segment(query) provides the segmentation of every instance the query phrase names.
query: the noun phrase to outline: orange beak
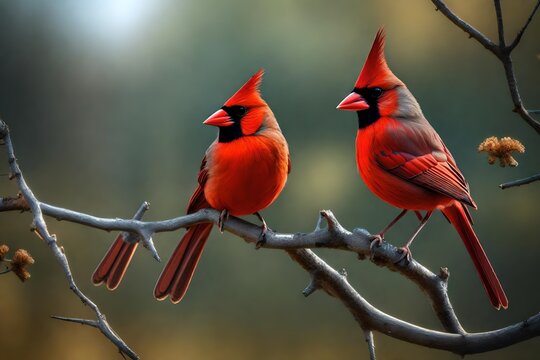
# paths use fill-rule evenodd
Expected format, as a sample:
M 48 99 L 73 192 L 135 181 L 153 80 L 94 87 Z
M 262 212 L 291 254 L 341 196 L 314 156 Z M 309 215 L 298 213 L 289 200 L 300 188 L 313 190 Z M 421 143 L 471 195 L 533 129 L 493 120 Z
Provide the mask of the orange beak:
M 204 124 L 209 125 L 221 127 L 224 127 L 233 125 L 234 123 L 229 115 L 222 108 L 214 113 L 203 122 Z
M 344 99 L 341 102 L 337 107 L 337 109 L 344 110 L 354 111 L 358 111 L 365 110 L 369 108 L 369 106 L 362 96 L 354 92 L 352 92 Z

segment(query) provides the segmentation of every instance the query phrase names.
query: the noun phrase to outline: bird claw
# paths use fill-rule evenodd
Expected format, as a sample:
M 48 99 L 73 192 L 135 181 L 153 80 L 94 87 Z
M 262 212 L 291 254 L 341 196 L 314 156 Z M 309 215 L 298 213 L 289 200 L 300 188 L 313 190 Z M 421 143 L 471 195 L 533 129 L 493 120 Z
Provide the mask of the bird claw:
M 261 248 L 266 242 L 266 235 L 269 229 L 265 222 L 263 223 L 261 232 L 256 242 L 255 247 L 257 249 Z
M 412 252 L 409 247 L 405 246 L 398 249 L 398 253 L 401 253 L 401 255 L 398 260 L 393 263 L 396 264 L 400 262 L 405 259 L 406 259 L 406 264 L 410 263 L 412 260 Z
M 223 229 L 224 223 L 228 218 L 229 217 L 229 213 L 228 210 L 223 210 L 220 214 L 217 225 L 220 232 L 221 233 L 223 233 Z
M 374 235 L 372 235 L 372 239 L 370 239 L 370 250 L 371 256 L 370 254 L 370 259 L 373 260 L 374 256 L 374 248 L 377 247 L 377 248 L 381 246 L 381 245 L 384 241 L 384 235 L 376 234 Z

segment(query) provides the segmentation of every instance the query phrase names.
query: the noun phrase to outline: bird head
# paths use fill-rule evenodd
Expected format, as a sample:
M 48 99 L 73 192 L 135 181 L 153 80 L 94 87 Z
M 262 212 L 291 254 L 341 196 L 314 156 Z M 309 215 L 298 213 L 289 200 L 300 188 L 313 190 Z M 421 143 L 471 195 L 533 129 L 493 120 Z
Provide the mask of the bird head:
M 412 97 L 401 80 L 395 76 L 388 66 L 385 58 L 384 51 L 385 38 L 384 29 L 380 28 L 376 36 L 368 56 L 352 91 L 336 108 L 342 110 L 357 111 L 359 118 L 359 123 L 360 127 L 364 127 L 376 121 L 381 117 L 400 115 L 402 111 L 408 110 L 406 106 L 402 106 L 410 103 L 413 105 L 417 103 Z M 413 101 L 404 101 L 410 97 Z
M 219 127 L 219 142 L 229 142 L 246 135 L 252 135 L 260 129 L 263 123 L 268 107 L 266 103 L 262 98 L 259 89 L 264 70 L 260 69 L 217 111 L 204 121 L 205 124 Z

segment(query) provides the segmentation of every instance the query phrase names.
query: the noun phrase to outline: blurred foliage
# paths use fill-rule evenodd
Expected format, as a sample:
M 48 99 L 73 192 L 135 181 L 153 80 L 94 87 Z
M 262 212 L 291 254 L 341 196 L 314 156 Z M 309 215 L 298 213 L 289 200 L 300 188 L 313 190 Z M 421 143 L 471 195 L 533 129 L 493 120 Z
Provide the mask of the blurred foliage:
M 428 1 L 278 0 L 274 1 L 220 0 L 0 1 L 0 114 L 11 128 L 18 159 L 30 186 L 42 201 L 102 216 L 129 217 L 144 199 L 153 204 L 145 219 L 163 219 L 181 215 L 195 185 L 200 159 L 217 132 L 200 124 L 260 67 L 267 69 L 262 92 L 274 111 L 289 142 L 293 166 L 288 185 L 278 200 L 263 213 L 272 228 L 289 232 L 312 230 L 319 208 L 331 208 L 344 225 L 378 231 L 399 212 L 371 195 L 357 174 L 354 157 L 355 115 L 334 108 L 352 87 L 378 27 L 383 23 L 387 31 L 388 64 L 417 97 L 426 115 L 448 145 L 470 183 L 479 211 L 475 212 L 476 229 L 511 299 L 509 311 L 493 311 L 457 234 L 441 215 L 436 215 L 414 244 L 414 256 L 433 270 L 445 265 L 451 270 L 450 292 L 456 311 L 469 331 L 487 330 L 513 323 L 539 311 L 540 291 L 534 280 L 538 272 L 537 222 L 540 193 L 539 183 L 502 191 L 496 185 L 539 172 L 539 137 L 514 113 L 501 65 L 496 58 L 438 13 Z M 102 307 L 114 329 L 145 359 L 340 359 L 368 357 L 360 329 L 344 307 L 322 292 L 303 299 L 301 292 L 309 277 L 281 251 L 255 250 L 230 234 L 213 233 L 185 301 L 176 306 L 152 299 L 152 289 L 163 265 L 153 261 L 147 252 L 139 249 L 121 287 L 113 293 L 91 286 L 90 275 L 115 235 L 49 219 L 50 230 L 58 235 L 81 288 Z M 0 242 L 29 250 L 38 260 L 32 267 L 32 279 L 24 284 L 14 277 L 0 278 L 0 346 L 3 358 L 40 359 L 119 359 L 114 347 L 95 329 L 51 320 L 48 315 L 92 316 L 68 290 L 64 275 L 45 245 L 28 231 L 31 219 L 28 214 L 4 213 L 0 215 Z M 356 259 L 353 253 L 316 251 L 333 266 L 347 269 L 351 283 L 373 304 L 396 316 L 423 326 L 440 328 L 425 298 L 416 287 L 396 274 Z M 535 18 L 513 56 L 524 104 L 536 109 L 540 104 L 538 88 L 540 19 Z M 528 148 L 516 169 L 489 167 L 476 145 L 491 135 L 516 137 Z M 456 359 L 452 354 L 426 349 L 375 334 L 380 359 Z M 496 38 L 495 19 L 491 0 L 447 1 L 450 7 L 492 38 Z M 493 353 L 469 357 L 477 359 L 533 359 L 540 350 L 540 341 L 536 339 Z M 503 2 L 508 38 L 519 29 L 535 1 Z M 395 244 L 402 244 L 417 222 L 411 215 L 386 237 Z M 156 236 L 159 253 L 167 259 L 182 233 L 172 233 Z M 0 176 L 0 195 L 15 195 L 15 184 Z M 7 162 L 0 160 L 0 173 L 8 172 Z

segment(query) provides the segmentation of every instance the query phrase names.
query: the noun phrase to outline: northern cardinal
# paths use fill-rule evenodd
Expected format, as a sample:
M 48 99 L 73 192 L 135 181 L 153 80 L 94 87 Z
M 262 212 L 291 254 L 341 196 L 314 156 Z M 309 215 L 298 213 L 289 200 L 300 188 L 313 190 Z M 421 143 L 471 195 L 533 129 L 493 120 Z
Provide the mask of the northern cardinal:
M 259 211 L 269 206 L 277 197 L 285 185 L 291 166 L 288 146 L 272 111 L 260 95 L 259 88 L 263 74 L 262 68 L 250 78 L 221 108 L 204 121 L 205 124 L 219 127 L 218 137 L 209 147 L 203 159 L 198 177 L 198 185 L 188 204 L 187 213 L 192 213 L 204 208 L 213 208 L 221 211 L 218 227 L 222 230 L 223 223 L 229 214 L 236 216 L 254 214 L 263 222 L 261 238 L 263 241 L 267 226 Z M 164 300 L 169 294 L 173 303 L 178 303 L 185 295 L 213 224 L 205 223 L 191 226 L 175 250 L 165 267 L 154 289 L 154 295 L 159 300 Z M 95 284 L 106 282 L 108 288 L 112 290 L 118 286 L 139 243 L 124 241 L 126 234 L 120 234 L 115 241 L 95 271 L 92 279 Z
M 356 140 L 356 161 L 361 176 L 369 189 L 384 201 L 403 210 L 379 235 L 378 240 L 382 241 L 385 232 L 391 228 L 408 210 L 415 211 L 421 220 L 420 225 L 401 250 L 406 257 L 410 257 L 409 247 L 414 239 L 429 219 L 434 210 L 441 210 L 460 235 L 474 264 L 492 304 L 498 309 L 508 307 L 508 301 L 504 291 L 472 227 L 472 218 L 466 206 L 477 207 L 469 192 L 469 186 L 448 149 L 424 116 L 417 101 L 402 81 L 396 77 L 388 67 L 384 54 L 384 32 L 382 27 L 377 34 L 369 54 L 352 91 L 336 108 L 357 112 L 359 127 Z M 419 211 L 427 211 L 426 215 L 422 218 Z

